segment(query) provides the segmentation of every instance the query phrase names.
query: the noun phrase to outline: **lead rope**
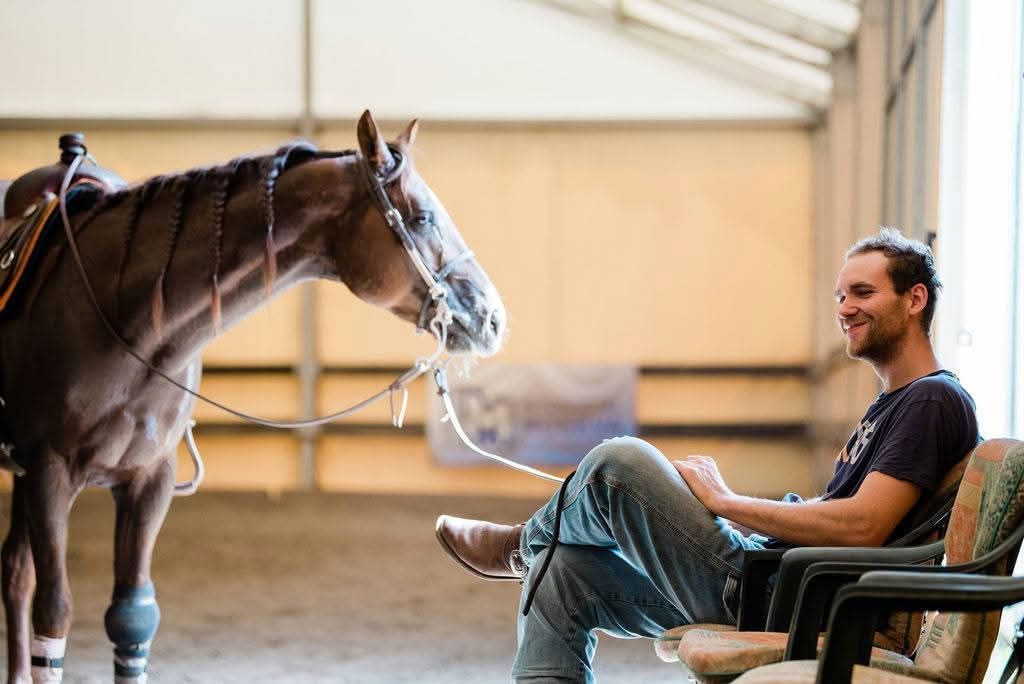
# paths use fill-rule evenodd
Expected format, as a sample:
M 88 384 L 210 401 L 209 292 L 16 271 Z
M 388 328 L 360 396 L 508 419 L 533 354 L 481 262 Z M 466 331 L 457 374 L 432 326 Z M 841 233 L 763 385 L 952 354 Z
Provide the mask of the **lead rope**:
M 441 418 L 441 422 L 449 422 L 462 442 L 474 452 L 486 458 L 493 460 L 513 469 L 547 480 L 562 483 L 563 479 L 536 469 L 510 460 L 482 449 L 473 442 L 464 431 L 459 421 L 451 400 L 446 375 L 446 370 L 443 364 L 434 366 L 434 379 L 440 397 L 446 410 L 446 414 Z
M 576 470 L 563 479 L 528 466 L 520 464 L 487 451 L 476 445 L 467 435 L 460 424 L 450 397 L 444 364 L 436 364 L 434 370 L 434 379 L 439 394 L 447 412 L 441 419 L 442 422 L 449 422 L 463 443 L 478 454 L 506 466 L 543 479 L 560 483 L 556 505 L 554 526 L 551 543 L 544 560 L 529 588 L 522 612 L 524 616 L 528 614 L 540 584 L 547 571 L 559 543 L 559 539 L 565 493 L 568 485 Z

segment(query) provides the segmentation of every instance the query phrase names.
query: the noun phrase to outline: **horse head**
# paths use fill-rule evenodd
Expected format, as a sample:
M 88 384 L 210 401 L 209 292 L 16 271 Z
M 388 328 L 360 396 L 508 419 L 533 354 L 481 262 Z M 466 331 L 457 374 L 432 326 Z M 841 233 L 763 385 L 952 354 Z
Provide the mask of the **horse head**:
M 417 130 L 417 121 L 412 121 L 394 142 L 385 142 L 369 112 L 364 112 L 358 123 L 357 132 L 367 192 L 366 201 L 355 205 L 354 226 L 345 240 L 336 246 L 337 271 L 354 295 L 437 335 L 438 330 L 431 325 L 442 305 L 450 312 L 446 343 L 449 352 L 491 355 L 501 347 L 505 332 L 506 313 L 497 290 L 464 241 L 446 209 L 414 168 L 410 154 Z

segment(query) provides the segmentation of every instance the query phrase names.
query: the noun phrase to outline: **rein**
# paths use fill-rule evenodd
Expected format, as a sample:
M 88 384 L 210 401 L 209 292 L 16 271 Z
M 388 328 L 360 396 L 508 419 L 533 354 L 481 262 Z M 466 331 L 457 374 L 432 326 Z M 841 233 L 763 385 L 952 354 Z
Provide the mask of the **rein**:
M 116 330 L 101 308 L 84 265 L 67 211 L 66 196 L 75 173 L 84 160 L 95 161 L 87 152 L 79 153 L 68 167 L 59 191 L 59 210 L 71 253 L 87 294 L 102 323 L 109 333 L 126 352 L 159 377 L 193 397 L 247 422 L 277 429 L 301 429 L 323 425 L 360 410 L 385 396 L 389 398 L 393 426 L 400 429 L 403 425 L 408 401 L 408 384 L 433 369 L 433 377 L 447 414 L 440 420 L 451 423 L 460 439 L 471 449 L 480 455 L 517 470 L 555 482 L 563 482 L 563 479 L 485 451 L 471 441 L 459 422 L 451 400 L 446 377 L 447 360 L 441 361 L 447 343 L 448 329 L 453 319 L 448 303 L 449 290 L 444 283 L 454 266 L 476 256 L 469 249 L 443 265 L 440 271 L 435 273 L 426 263 L 407 229 L 403 216 L 391 201 L 384 186 L 399 177 L 405 162 L 404 156 L 397 149 L 388 146 L 397 162 L 385 177 L 380 177 L 371 168 L 367 160 L 359 154 L 359 160 L 372 197 L 389 228 L 395 233 L 427 288 L 417 325 L 417 332 L 431 331 L 438 342 L 433 354 L 416 359 L 413 365 L 379 392 L 346 409 L 311 419 L 290 421 L 270 420 L 239 411 L 197 392 L 171 377 L 137 352 Z M 196 471 L 192 481 L 175 485 L 175 496 L 189 495 L 197 490 L 205 471 L 192 431 L 196 421 L 190 420 L 186 425 L 185 441 Z M 316 158 L 336 157 L 351 153 L 314 152 Z M 425 325 L 432 304 L 435 314 Z M 395 395 L 401 393 L 401 402 L 396 406 Z

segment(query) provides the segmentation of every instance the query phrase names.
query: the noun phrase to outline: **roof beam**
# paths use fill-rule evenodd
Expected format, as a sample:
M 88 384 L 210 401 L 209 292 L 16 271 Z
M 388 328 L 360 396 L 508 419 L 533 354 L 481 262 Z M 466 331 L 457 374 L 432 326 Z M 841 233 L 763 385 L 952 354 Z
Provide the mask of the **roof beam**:
M 831 53 L 827 50 L 793 38 L 769 28 L 725 12 L 696 0 L 652 0 L 659 4 L 692 19 L 703 23 L 741 44 L 768 51 L 783 59 L 794 60 L 809 67 L 818 68 L 827 67 L 831 61 Z
M 574 15 L 592 20 L 601 26 L 692 64 L 697 64 L 766 93 L 792 101 L 805 107 L 810 118 L 820 115 L 828 105 L 829 89 L 811 85 L 738 57 L 724 48 L 721 43 L 700 38 L 685 36 L 630 13 L 626 4 L 618 1 L 612 8 L 601 7 L 591 2 L 582 4 L 573 0 L 534 0 Z
M 847 47 L 850 37 L 842 31 L 819 23 L 779 6 L 763 0 L 693 0 L 693 1 L 783 34 L 797 40 L 831 51 Z

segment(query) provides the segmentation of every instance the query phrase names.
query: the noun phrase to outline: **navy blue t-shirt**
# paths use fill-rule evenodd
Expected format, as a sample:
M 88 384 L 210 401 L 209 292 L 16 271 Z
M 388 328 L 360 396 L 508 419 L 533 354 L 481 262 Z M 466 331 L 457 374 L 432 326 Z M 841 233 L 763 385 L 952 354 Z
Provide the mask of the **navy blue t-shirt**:
M 869 407 L 836 459 L 834 475 L 826 488 L 823 500 L 846 498 L 853 496 L 869 473 L 876 471 L 916 485 L 923 490 L 917 505 L 894 530 L 893 537 L 903 533 L 906 522 L 913 518 L 918 506 L 924 505 L 929 494 L 935 491 L 945 474 L 974 448 L 980 440 L 975 411 L 975 402 L 953 373 L 942 369 L 887 393 L 881 393 Z M 766 546 L 787 546 L 780 540 L 768 538 Z M 796 495 L 787 495 L 786 501 L 800 501 Z
M 916 380 L 889 393 L 881 393 L 870 406 L 837 458 L 834 474 L 822 498 L 826 500 L 853 496 L 869 473 L 876 471 L 919 486 L 924 494 L 933 492 L 947 472 L 973 449 L 979 440 L 974 400 L 950 371 L 941 370 Z

